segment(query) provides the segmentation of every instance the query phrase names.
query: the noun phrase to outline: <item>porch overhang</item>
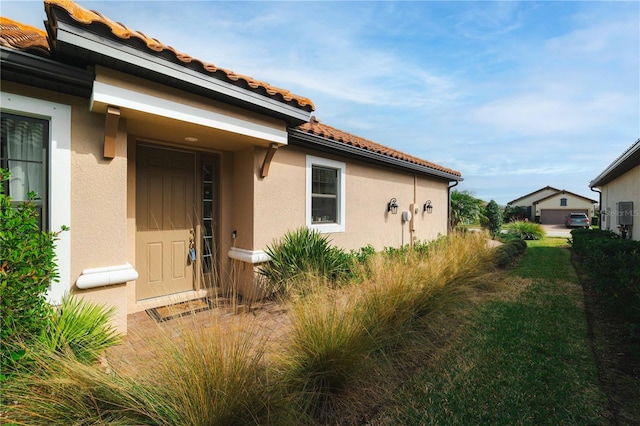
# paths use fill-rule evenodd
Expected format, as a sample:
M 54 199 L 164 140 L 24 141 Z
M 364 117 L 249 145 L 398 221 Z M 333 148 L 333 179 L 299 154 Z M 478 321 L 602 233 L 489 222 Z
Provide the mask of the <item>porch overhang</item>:
M 290 125 L 298 125 L 308 121 L 310 117 L 310 112 L 265 96 L 219 79 L 212 78 L 197 71 L 154 55 L 148 54 L 145 51 L 87 30 L 79 26 L 64 13 L 59 13 L 58 8 L 52 8 L 56 16 L 55 23 L 47 30 L 55 32 L 53 49 L 60 60 L 78 63 L 82 61 L 87 65 L 101 65 L 172 87 L 220 101 L 252 111 L 285 121 Z
M 189 125 L 195 125 L 203 128 L 226 132 L 254 140 L 256 145 L 263 145 L 267 146 L 272 143 L 287 145 L 288 136 L 285 128 L 281 130 L 276 128 L 187 105 L 166 99 L 105 83 L 96 81 L 93 86 L 90 102 L 90 110 L 97 113 L 106 114 L 109 107 L 115 107 L 120 108 L 122 118 L 135 114 L 149 117 L 150 121 L 156 122 L 160 119 L 172 120 Z

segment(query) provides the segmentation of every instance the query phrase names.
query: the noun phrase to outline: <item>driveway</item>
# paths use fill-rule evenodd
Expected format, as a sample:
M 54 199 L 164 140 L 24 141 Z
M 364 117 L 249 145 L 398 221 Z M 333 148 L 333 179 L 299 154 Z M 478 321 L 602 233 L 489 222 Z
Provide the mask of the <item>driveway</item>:
M 546 233 L 546 237 L 563 237 L 570 238 L 571 236 L 570 232 L 573 228 L 566 228 L 565 225 L 555 224 L 541 224 Z

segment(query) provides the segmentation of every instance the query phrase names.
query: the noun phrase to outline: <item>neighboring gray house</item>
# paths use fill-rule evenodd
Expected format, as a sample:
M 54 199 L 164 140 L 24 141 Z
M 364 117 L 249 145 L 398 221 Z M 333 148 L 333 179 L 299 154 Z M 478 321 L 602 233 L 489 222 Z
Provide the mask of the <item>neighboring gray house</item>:
M 589 187 L 596 192 L 600 192 L 601 228 L 614 231 L 623 237 L 640 241 L 640 138 L 594 179 L 589 183 Z
M 509 202 L 508 205 L 514 207 L 521 207 L 525 209 L 525 217 L 532 221 L 544 224 L 564 224 L 567 216 L 571 213 L 586 213 L 591 219 L 595 212 L 594 206 L 598 201 L 564 190 L 560 190 L 550 186 L 545 187 Z

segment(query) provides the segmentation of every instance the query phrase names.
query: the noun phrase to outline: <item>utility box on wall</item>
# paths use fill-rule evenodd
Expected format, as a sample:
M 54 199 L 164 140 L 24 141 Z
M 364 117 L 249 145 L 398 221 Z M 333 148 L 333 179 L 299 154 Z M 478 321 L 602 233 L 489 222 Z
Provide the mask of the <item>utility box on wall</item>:
M 617 225 L 633 225 L 633 204 L 632 200 L 627 202 L 621 202 L 617 203 Z

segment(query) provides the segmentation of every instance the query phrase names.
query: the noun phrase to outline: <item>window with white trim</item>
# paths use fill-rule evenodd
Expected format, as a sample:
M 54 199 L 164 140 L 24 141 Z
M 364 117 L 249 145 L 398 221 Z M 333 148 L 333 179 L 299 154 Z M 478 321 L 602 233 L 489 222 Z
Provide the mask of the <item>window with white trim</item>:
M 4 193 L 10 196 L 14 205 L 29 200 L 29 194 L 35 194 L 34 202 L 38 212 L 41 230 L 47 230 L 48 195 L 47 190 L 47 152 L 49 137 L 49 121 L 43 119 L 11 114 L 1 112 L 0 117 L 1 132 L 0 145 L 0 168 L 10 171 L 10 179 L 4 183 Z
M 345 173 L 346 167 L 345 163 L 313 156 L 307 156 L 306 161 L 306 227 L 325 233 L 345 231 Z
M 43 229 L 58 230 L 64 225 L 72 228 L 70 209 L 71 151 L 71 106 L 10 93 L 2 92 L 0 96 L 2 123 L 2 167 L 7 166 L 13 172 L 12 181 L 7 188 L 14 201 L 19 201 L 29 191 L 36 192 L 41 199 L 40 206 Z M 60 281 L 52 284 L 46 298 L 53 304 L 59 303 L 62 297 L 70 288 L 70 231 L 60 233 L 55 250 Z M 16 130 L 15 125 L 22 128 L 24 137 Z M 39 178 L 38 171 L 43 173 Z

